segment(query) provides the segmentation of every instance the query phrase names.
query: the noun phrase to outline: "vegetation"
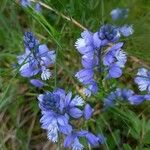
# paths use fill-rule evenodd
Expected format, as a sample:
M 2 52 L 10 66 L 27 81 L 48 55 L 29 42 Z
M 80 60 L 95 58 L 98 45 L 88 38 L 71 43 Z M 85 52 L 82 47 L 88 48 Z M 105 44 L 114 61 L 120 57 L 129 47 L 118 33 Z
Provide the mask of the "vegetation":
M 148 67 L 150 63 L 150 10 L 150 1 L 146 0 L 122 0 L 118 1 L 114 0 L 46 0 L 42 0 L 42 12 L 37 14 L 33 8 L 26 9 L 20 6 L 19 2 L 12 0 L 1 0 L 0 3 L 0 149 L 5 150 L 19 150 L 36 149 L 51 150 L 56 149 L 56 145 L 48 141 L 45 131 L 41 129 L 39 121 L 41 116 L 37 99 L 38 93 L 42 93 L 44 89 L 38 89 L 30 85 L 28 79 L 24 78 L 19 75 L 19 69 L 17 63 L 17 56 L 24 52 L 23 35 L 25 31 L 32 31 L 40 41 L 42 43 L 46 43 L 48 47 L 55 50 L 57 56 L 56 63 L 54 67 L 55 72 L 53 77 L 47 82 L 48 85 L 47 90 L 52 91 L 55 87 L 59 87 L 63 88 L 67 91 L 71 91 L 75 94 L 81 94 L 81 88 L 82 86 L 74 76 L 77 71 L 81 69 L 81 56 L 75 48 L 74 44 L 76 39 L 80 37 L 80 33 L 86 28 L 94 32 L 104 23 L 109 23 L 118 25 L 128 24 L 132 24 L 134 29 L 134 34 L 127 38 L 121 38 L 125 43 L 124 47 L 129 57 L 128 61 L 124 70 L 124 74 L 121 78 L 112 81 L 112 85 L 117 85 L 119 80 L 122 86 L 132 87 L 138 94 L 139 91 L 134 82 L 133 78 L 136 74 L 139 67 L 143 66 Z M 88 129 L 96 133 L 102 133 L 107 138 L 106 143 L 97 149 L 116 150 L 150 150 L 150 116 L 149 101 L 146 101 L 140 105 L 136 106 L 124 103 L 112 108 L 107 111 L 103 111 L 103 96 L 108 94 L 103 91 L 95 96 L 86 99 L 95 109 L 93 119 L 87 122 Z M 129 8 L 129 17 L 124 20 L 113 22 L 109 14 L 111 10 L 118 7 L 125 8 Z

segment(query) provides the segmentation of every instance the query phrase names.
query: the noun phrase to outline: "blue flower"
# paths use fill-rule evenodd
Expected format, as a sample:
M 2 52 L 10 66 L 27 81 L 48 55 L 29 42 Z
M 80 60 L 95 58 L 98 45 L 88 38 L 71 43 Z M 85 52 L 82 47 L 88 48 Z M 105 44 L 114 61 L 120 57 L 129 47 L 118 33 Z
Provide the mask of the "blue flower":
M 132 25 L 125 25 L 121 27 L 119 27 L 109 24 L 105 24 L 107 25 L 103 25 L 97 33 L 96 31 L 93 35 L 93 42 L 94 48 L 100 49 L 102 47 L 108 45 L 108 44 L 117 42 L 120 39 L 121 35 L 122 35 L 126 37 L 132 35 L 134 31 Z
M 146 100 L 150 100 L 150 94 L 140 95 L 134 94 L 136 95 L 134 95 L 130 97 L 129 97 L 128 101 L 133 105 L 139 105 L 140 104 Z
M 67 148 L 72 147 L 72 150 L 81 150 L 85 147 L 80 143 L 79 138 L 77 133 L 74 133 L 69 135 L 65 138 L 64 143 L 64 147 Z
M 43 116 L 42 117 L 40 120 L 40 121 L 42 124 L 42 128 L 47 130 L 47 134 L 49 139 L 54 142 L 57 142 L 58 138 L 58 132 L 60 132 L 66 135 L 71 133 L 72 129 L 72 127 L 69 123 L 69 118 L 64 109 L 65 108 L 64 103 L 64 101 L 57 92 L 58 91 L 54 91 L 53 93 L 48 92 L 44 94 L 39 95 L 38 99 L 39 101 L 39 106 L 41 110 Z M 58 92 L 60 92 L 59 90 Z
M 85 31 L 81 33 L 81 38 L 77 39 L 76 43 L 75 41 L 75 46 L 80 53 L 84 55 L 85 54 L 93 54 L 94 52 L 93 37 L 93 33 L 89 32 L 91 31 L 86 30 Z
M 77 95 L 73 98 L 72 99 L 72 94 L 70 91 L 67 95 L 65 91 L 61 89 L 58 89 L 52 92 L 47 92 L 38 96 L 39 104 L 42 114 L 43 115 L 40 121 L 42 124 L 42 128 L 47 130 L 47 134 L 49 139 L 54 142 L 57 142 L 58 138 L 58 132 L 60 132 L 66 135 L 70 134 L 72 130 L 72 126 L 69 124 L 69 120 L 71 117 L 75 119 L 76 119 L 80 118 L 83 114 L 83 111 L 77 107 L 80 107 L 84 105 L 84 103 L 83 99 L 79 96 Z M 88 110 L 86 110 L 86 116 L 91 116 L 90 111 L 91 111 L 88 107 Z
M 83 114 L 83 112 L 78 108 L 76 107 L 81 106 L 83 106 L 84 102 L 82 98 L 80 96 L 76 96 L 72 99 L 71 100 L 72 94 L 70 91 L 66 96 L 65 99 L 65 105 L 66 109 L 65 107 L 67 113 L 72 117 L 78 119 L 76 118 L 80 118 Z
M 100 145 L 98 144 L 103 144 L 103 142 L 100 138 L 99 139 L 100 135 L 98 136 L 95 135 L 89 132 L 85 134 L 85 137 L 90 145 L 93 147 L 97 147 Z M 101 136 L 101 137 L 102 137 L 103 136 Z
M 18 59 L 18 64 L 21 65 L 20 70 L 19 69 L 21 76 L 26 77 L 31 77 L 36 75 L 39 73 L 41 73 L 41 76 L 42 80 L 46 80 L 50 78 L 51 77 L 51 73 L 49 69 L 48 68 L 49 66 L 54 64 L 55 60 L 55 52 L 53 51 L 49 51 L 49 50 L 45 44 L 41 45 L 37 39 L 35 38 L 31 32 L 25 32 L 24 38 L 25 52 L 24 54 L 17 57 Z
M 104 99 L 104 109 L 106 109 L 115 105 L 117 100 L 117 97 L 116 92 L 112 92 L 105 98 Z
M 99 64 L 98 51 L 97 52 L 98 45 L 94 39 L 93 33 L 91 33 L 91 32 L 87 30 L 81 33 L 81 38 L 79 38 L 75 44 L 76 47 L 79 52 L 83 55 L 82 58 L 82 65 L 84 69 L 83 69 L 76 73 L 75 77 L 84 85 L 87 87 L 85 89 L 84 87 L 83 93 L 87 96 L 91 96 L 92 92 L 93 94 L 97 93 L 98 89 L 97 84 L 94 79 L 94 70 L 98 65 Z
M 131 25 L 125 25 L 121 27 L 119 27 L 120 34 L 126 37 L 127 37 L 133 34 L 134 30 L 133 31 L 133 26 Z
M 39 101 L 39 106 L 42 111 L 52 111 L 58 113 L 56 112 L 62 113 L 62 109 L 61 107 L 63 106 L 60 106 L 61 102 L 60 104 L 61 100 L 60 102 L 60 97 L 59 95 L 54 93 L 47 92 L 43 95 L 44 94 L 39 95 L 38 99 Z
M 127 60 L 127 58 L 126 54 L 121 48 L 123 45 L 123 43 L 119 42 L 121 43 L 118 43 L 113 46 L 109 49 L 108 50 L 104 56 L 103 60 L 103 64 L 107 67 L 108 72 L 108 76 L 106 77 L 113 78 L 117 78 L 121 76 L 122 75 L 122 71 L 121 68 L 123 68 Z
M 124 88 L 124 89 L 117 88 L 116 91 L 110 93 L 104 100 L 104 109 L 106 109 L 110 107 L 113 107 L 116 103 L 118 100 L 125 101 L 129 101 L 129 98 L 133 96 L 134 94 L 134 92 L 132 90 Z
M 127 8 L 121 8 L 123 9 L 119 8 L 115 8 L 117 9 L 113 9 L 110 13 L 110 14 L 112 18 L 112 20 L 124 19 L 128 17 L 128 15 L 129 9 Z
M 134 31 L 132 25 L 125 25 L 121 27 L 116 26 L 109 24 L 105 24 L 107 25 L 103 25 L 97 33 L 96 31 L 93 35 L 93 42 L 94 48 L 98 48 L 98 49 L 111 43 L 115 43 L 120 39 L 121 35 L 125 36 L 126 37 L 131 35 L 131 33 L 132 35 Z
M 132 90 L 124 88 L 125 89 L 121 89 L 119 88 L 117 89 L 116 90 L 116 91 L 110 93 L 104 100 L 104 109 L 106 109 L 115 105 L 118 100 L 125 101 L 126 101 L 133 105 L 138 105 L 145 101 L 146 100 L 150 100 L 150 94 L 141 95 L 135 94 Z
M 92 115 L 94 110 L 93 109 L 89 104 L 86 104 L 84 110 L 84 116 L 86 120 L 89 120 L 90 119 Z
M 73 143 L 72 144 L 72 150 L 81 150 L 85 147 L 80 143 L 78 138 L 75 138 Z
M 98 33 L 98 35 L 102 43 L 101 45 L 103 45 L 103 46 L 108 44 L 109 43 L 113 43 L 118 41 L 120 37 L 120 32 L 119 32 L 117 27 L 110 24 L 105 24 L 107 25 L 103 25 L 100 29 Z
M 87 96 L 90 97 L 92 93 L 95 94 L 98 92 L 98 87 L 97 83 L 93 81 L 92 83 L 91 81 L 91 83 L 87 85 L 87 87 L 83 89 L 83 93 Z
M 146 91 L 150 92 L 150 70 L 149 70 L 145 68 L 141 68 L 139 70 L 138 68 L 138 72 L 137 75 L 135 79 L 135 83 L 137 83 L 139 87 L 139 90 L 142 91 Z
M 100 50 L 100 48 L 106 44 L 104 41 L 99 38 L 99 32 L 95 32 L 93 35 L 93 43 L 95 47 L 95 48 Z
M 64 146 L 67 147 L 71 147 L 76 150 L 77 148 L 82 150 L 83 146 L 79 141 L 79 137 L 83 137 L 87 138 L 88 142 L 92 144 L 96 145 L 99 143 L 99 137 L 97 137 L 90 133 L 86 131 L 88 133 L 82 132 L 74 132 L 71 125 L 69 123 L 71 119 L 77 119 L 83 116 L 86 118 L 84 119 L 90 119 L 92 115 L 93 111 L 92 107 L 88 104 L 84 105 L 85 104 L 83 100 L 80 96 L 76 95 L 73 99 L 72 97 L 72 93 L 71 92 L 67 93 L 62 89 L 57 89 L 52 92 L 47 92 L 38 96 L 39 103 L 39 107 L 41 110 L 42 116 L 40 120 L 43 129 L 47 130 L 47 135 L 49 140 L 53 142 L 57 142 L 58 140 L 58 134 L 61 133 L 66 136 L 66 138 Z M 93 142 L 94 138 L 90 139 L 90 136 L 92 136 L 96 139 L 95 144 Z M 77 107 L 83 107 L 83 111 Z
M 31 0 L 19 0 L 21 5 L 26 8 L 32 6 L 31 3 L 32 5 Z M 35 11 L 38 12 L 42 11 L 41 10 L 41 6 L 37 1 L 34 6 L 35 7 Z
M 40 4 L 38 3 L 35 4 L 35 9 L 37 12 L 41 12 L 41 8 L 42 9 Z
M 53 142 L 57 142 L 58 140 L 58 134 L 59 132 L 65 134 L 65 135 L 70 134 L 72 130 L 72 126 L 69 123 L 69 122 L 68 118 L 63 115 L 58 115 L 60 114 L 55 113 L 52 111 L 42 111 L 42 115 L 43 115 L 40 120 L 41 124 L 42 124 L 42 128 L 47 130 L 47 133 L 48 139 L 52 141 Z
M 20 2 L 23 7 L 27 7 L 31 5 L 31 1 L 29 0 L 20 0 Z
M 36 79 L 32 79 L 31 78 L 30 83 L 36 87 L 40 88 L 44 86 L 45 85 L 47 85 L 45 83 L 40 80 Z
M 128 100 L 130 96 L 131 97 L 134 93 L 132 90 L 124 88 L 122 89 L 118 88 L 117 87 L 116 92 L 117 97 L 119 97 L 123 100 Z
M 98 71 L 99 66 L 103 66 L 99 63 L 101 63 L 101 59 L 103 59 L 103 63 L 105 67 L 103 70 L 108 72 L 108 74 L 105 78 L 119 78 L 122 74 L 122 68 L 124 68 L 127 58 L 126 54 L 121 48 L 124 44 L 121 42 L 114 45 L 107 50 L 107 52 L 103 53 L 102 48 L 103 47 L 108 45 L 109 46 L 113 44 L 111 43 L 115 43 L 120 39 L 121 35 L 126 36 L 128 36 L 133 33 L 133 31 L 132 26 L 128 26 L 126 25 L 122 27 L 120 27 L 114 26 L 110 24 L 107 24 L 102 26 L 98 32 L 93 33 L 87 30 L 81 33 L 81 38 L 80 38 L 76 41 L 75 45 L 77 49 L 82 55 L 82 63 L 83 69 L 82 69 L 75 74 L 75 77 L 85 86 L 83 90 L 83 93 L 90 98 L 91 94 L 96 94 L 98 91 L 98 87 L 97 83 L 94 78 L 95 77 L 94 75 L 95 71 Z
M 35 37 L 32 32 L 25 32 L 24 35 L 24 44 L 25 48 L 30 49 L 28 50 L 33 50 L 35 53 L 38 47 L 39 43 L 39 42 Z
M 142 103 L 145 99 L 143 95 L 134 95 L 130 97 L 129 97 L 128 101 L 133 105 L 138 105 Z
M 93 69 L 84 69 L 80 70 L 80 71 L 76 73 L 75 77 L 77 77 L 80 82 L 84 84 L 87 84 L 93 82 L 94 73 Z
M 98 56 L 93 54 L 92 55 L 90 54 L 85 54 L 87 55 L 83 55 L 82 58 L 82 66 L 87 69 L 91 69 L 97 66 L 99 62 Z
M 97 136 L 88 131 L 84 130 L 83 130 L 76 132 L 72 132 L 72 134 L 68 135 L 65 139 L 64 143 L 64 147 L 68 148 L 72 147 L 73 150 L 81 150 L 85 147 L 80 143 L 80 139 L 81 137 L 86 139 L 89 144 L 93 147 L 98 147 L 99 145 L 104 143 L 105 139 L 102 135 L 99 135 Z
M 83 69 L 76 73 L 75 77 L 83 84 L 86 86 L 83 90 L 83 92 L 86 96 L 90 97 L 92 93 L 95 94 L 98 92 L 98 88 L 97 84 L 94 79 L 94 72 L 93 68 L 89 69 L 85 69 L 87 68 Z
M 106 139 L 105 139 L 103 135 L 97 134 L 99 135 L 94 135 L 94 134 L 90 132 L 85 130 L 82 130 L 76 133 L 79 137 L 83 137 L 86 138 L 86 139 L 91 146 L 94 147 L 98 147 L 99 145 L 104 143 Z

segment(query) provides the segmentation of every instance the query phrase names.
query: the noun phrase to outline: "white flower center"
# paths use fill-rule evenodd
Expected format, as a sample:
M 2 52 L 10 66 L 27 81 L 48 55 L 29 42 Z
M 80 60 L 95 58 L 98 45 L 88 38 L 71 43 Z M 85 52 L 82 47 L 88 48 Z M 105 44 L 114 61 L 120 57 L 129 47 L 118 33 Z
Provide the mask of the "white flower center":
M 81 48 L 86 46 L 86 43 L 84 39 L 82 38 L 80 38 L 76 41 L 75 45 L 77 48 Z
M 53 142 L 57 142 L 58 140 L 58 127 L 56 122 L 55 121 L 51 123 L 48 128 L 48 134 L 47 132 L 48 139 L 52 141 Z
M 72 145 L 72 150 L 82 150 L 84 148 L 82 144 L 81 144 L 78 139 L 77 137 L 74 141 L 74 143 Z
M 51 77 L 51 73 L 49 69 L 45 69 L 44 71 L 43 69 L 41 76 L 42 80 L 47 80 Z
M 75 96 L 75 97 L 72 101 L 71 103 L 77 106 L 83 106 L 84 102 L 82 98 L 79 96 Z

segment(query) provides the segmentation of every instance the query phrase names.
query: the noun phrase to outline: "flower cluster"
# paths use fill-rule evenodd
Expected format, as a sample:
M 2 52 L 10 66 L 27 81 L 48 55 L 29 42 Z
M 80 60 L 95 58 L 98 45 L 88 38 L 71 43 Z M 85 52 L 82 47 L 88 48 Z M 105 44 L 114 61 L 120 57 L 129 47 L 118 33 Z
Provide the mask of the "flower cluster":
M 116 91 L 110 93 L 104 100 L 104 106 L 105 110 L 106 108 L 114 106 L 118 100 L 126 101 L 133 105 L 138 105 L 142 103 L 142 102 L 146 100 L 150 100 L 150 88 L 149 90 L 150 82 L 150 72 L 149 70 L 144 68 L 140 68 L 138 71 L 137 75 L 135 79 L 135 81 L 138 85 L 140 90 L 143 91 L 147 91 L 147 93 L 146 94 L 142 94 L 142 95 L 137 94 L 131 90 L 129 89 L 119 89 L 121 88 L 116 89 Z
M 118 88 L 116 91 L 112 92 L 105 98 L 104 99 L 104 109 L 106 110 L 107 108 L 115 106 L 119 100 L 120 101 L 125 102 L 125 101 L 128 102 L 133 105 L 137 105 L 141 104 L 144 100 L 150 100 L 150 94 L 142 95 L 135 94 L 132 90 L 128 89 L 122 89 Z
M 24 37 L 24 39 L 25 53 L 17 57 L 18 59 L 18 64 L 21 65 L 20 69 L 19 69 L 21 76 L 30 78 L 38 74 L 41 74 L 41 78 L 42 80 L 46 80 L 50 78 L 51 77 L 51 73 L 49 69 L 49 66 L 54 64 L 55 60 L 55 52 L 53 51 L 49 51 L 48 47 L 44 44 L 40 44 L 39 42 L 31 32 L 25 32 Z M 33 85 L 42 86 L 43 83 L 37 80 L 31 80 L 31 83 L 33 83 Z
M 101 75 L 100 81 L 102 79 L 101 86 L 105 89 L 105 84 L 104 86 L 103 81 L 107 83 L 113 78 L 115 79 L 121 77 L 123 73 L 123 69 L 127 61 L 127 54 L 122 48 L 124 44 L 123 42 L 120 42 L 121 37 L 127 37 L 133 34 L 133 26 L 129 25 L 117 26 L 109 24 L 102 25 L 95 33 L 86 30 L 81 33 L 81 38 L 77 39 L 75 43 L 76 48 L 82 56 L 82 69 L 75 74 L 75 76 L 84 86 L 83 93 L 89 97 L 93 94 L 97 93 L 99 88 L 98 81 L 96 78 L 100 73 Z M 66 93 L 65 90 L 57 88 L 52 92 L 48 91 L 38 96 L 38 101 L 42 116 L 40 120 L 41 127 L 47 131 L 47 136 L 50 141 L 54 142 L 58 142 L 60 137 L 64 137 L 64 148 L 71 148 L 74 150 L 81 150 L 87 147 L 82 143 L 82 138 L 92 147 L 97 147 L 101 144 L 105 143 L 105 139 L 103 135 L 99 134 L 94 134 L 89 131 L 85 129 L 84 130 L 85 126 L 79 127 L 78 122 L 81 124 L 86 121 L 86 122 L 92 117 L 94 110 L 91 106 L 87 103 L 77 94 L 74 98 L 71 92 Z M 20 66 L 19 71 L 21 76 L 25 77 L 30 79 L 30 83 L 36 87 L 43 87 L 46 83 L 38 79 L 40 75 L 40 77 L 43 81 L 50 79 L 52 73 L 49 67 L 55 63 L 55 54 L 54 50 L 49 51 L 48 47 L 44 44 L 40 44 L 39 40 L 36 39 L 32 32 L 25 32 L 24 37 L 24 41 L 25 53 L 17 57 L 18 63 Z M 104 98 L 104 110 L 117 104 L 117 102 L 127 102 L 133 105 L 137 105 L 141 103 L 146 100 L 150 100 L 150 70 L 145 68 L 140 68 L 135 78 L 135 82 L 143 93 L 140 96 L 130 89 L 113 87 L 115 90 L 113 91 Z M 111 12 L 112 19 L 115 20 L 122 18 L 127 18 L 129 9 L 121 9 L 117 8 Z M 31 6 L 31 0 L 20 0 L 21 5 L 25 7 Z M 41 5 L 37 4 L 35 7 L 39 9 Z M 108 89 L 101 92 L 108 91 Z
M 110 48 L 109 48 L 104 56 L 103 61 L 104 66 L 106 66 L 105 70 L 106 69 L 108 70 L 108 74 L 107 77 L 110 78 L 117 78 L 121 76 L 122 75 L 122 71 L 121 68 L 123 68 L 127 60 L 127 58 L 126 54 L 121 48 L 123 45 L 123 43 L 119 42 L 121 43 L 118 43 L 114 45 Z
M 66 137 L 64 143 L 64 147 L 70 147 L 71 144 L 73 150 L 81 150 L 85 147 L 80 143 L 79 138 L 85 138 L 91 146 L 96 147 L 100 145 L 98 144 L 103 144 L 105 141 L 105 139 L 102 135 L 98 135 L 96 136 L 88 131 L 84 130 L 80 130 L 82 131 L 74 132 Z
M 121 76 L 122 74 L 122 69 L 120 68 L 123 68 L 127 60 L 127 58 L 126 54 L 122 49 L 123 43 L 121 42 L 117 43 L 122 35 L 123 36 L 128 36 L 132 34 L 133 30 L 132 26 L 124 25 L 126 26 L 118 27 L 114 26 L 110 24 L 106 24 L 101 27 L 97 32 L 93 33 L 87 30 L 81 33 L 81 38 L 80 38 L 76 41 L 75 46 L 77 49 L 82 55 L 82 63 L 83 69 L 76 73 L 75 77 L 77 77 L 80 82 L 86 87 L 83 91 L 86 96 L 91 96 L 92 92 L 93 94 L 97 93 L 98 89 L 97 83 L 94 78 L 94 71 L 96 71 L 100 73 L 103 71 L 107 72 L 107 78 L 117 78 Z M 106 47 L 108 47 L 105 51 L 101 51 Z
M 117 88 L 116 91 L 110 93 L 104 100 L 104 108 L 106 109 L 115 105 L 118 100 L 123 101 L 127 101 L 129 98 L 130 97 L 135 93 L 131 90 L 129 89 L 123 89 Z
M 26 8 L 27 7 L 31 6 L 31 0 L 20 0 L 20 4 L 24 7 Z M 38 3 L 36 3 L 34 7 L 37 12 L 40 12 L 41 10 L 41 5 Z
M 82 117 L 86 119 L 87 120 L 91 118 L 93 111 L 93 110 L 89 104 L 85 104 L 83 100 L 79 95 L 75 96 L 72 100 L 72 94 L 71 92 L 67 93 L 62 89 L 58 89 L 52 92 L 46 92 L 45 94 L 41 94 L 38 96 L 39 104 L 42 114 L 42 119 L 41 117 L 40 121 L 42 125 L 42 128 L 47 130 L 47 135 L 49 140 L 53 142 L 57 142 L 58 140 L 58 136 L 60 133 L 62 134 L 66 137 L 64 143 L 64 147 L 72 147 L 73 150 L 82 150 L 84 146 L 82 145 L 80 141 L 80 137 L 82 137 L 86 138 L 88 142 L 91 146 L 95 147 L 104 142 L 104 137 L 101 135 L 97 135 L 97 136 L 85 130 L 77 131 L 73 126 L 71 122 L 71 120 L 76 119 L 78 119 Z M 80 109 L 83 108 L 83 110 Z
M 98 64 L 98 60 L 97 53 L 96 49 L 95 51 L 96 45 L 94 45 L 93 33 L 92 33 L 88 31 L 83 31 L 85 32 L 81 33 L 81 38 L 79 38 L 75 44 L 75 45 L 78 50 L 82 55 L 82 64 L 84 68 L 81 71 L 77 72 L 75 76 L 77 77 L 79 81 L 83 83 L 86 87 L 84 90 L 85 95 L 90 96 L 91 94 L 91 92 L 96 93 L 98 89 L 97 84 L 94 79 L 94 69 Z

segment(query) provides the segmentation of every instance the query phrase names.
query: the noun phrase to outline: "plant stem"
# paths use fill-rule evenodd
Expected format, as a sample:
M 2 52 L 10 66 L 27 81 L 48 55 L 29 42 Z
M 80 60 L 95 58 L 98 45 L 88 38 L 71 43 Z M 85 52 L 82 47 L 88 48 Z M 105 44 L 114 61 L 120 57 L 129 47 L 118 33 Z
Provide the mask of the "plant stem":
M 60 134 L 58 132 L 58 139 L 57 146 L 57 150 L 62 150 L 61 147 Z

